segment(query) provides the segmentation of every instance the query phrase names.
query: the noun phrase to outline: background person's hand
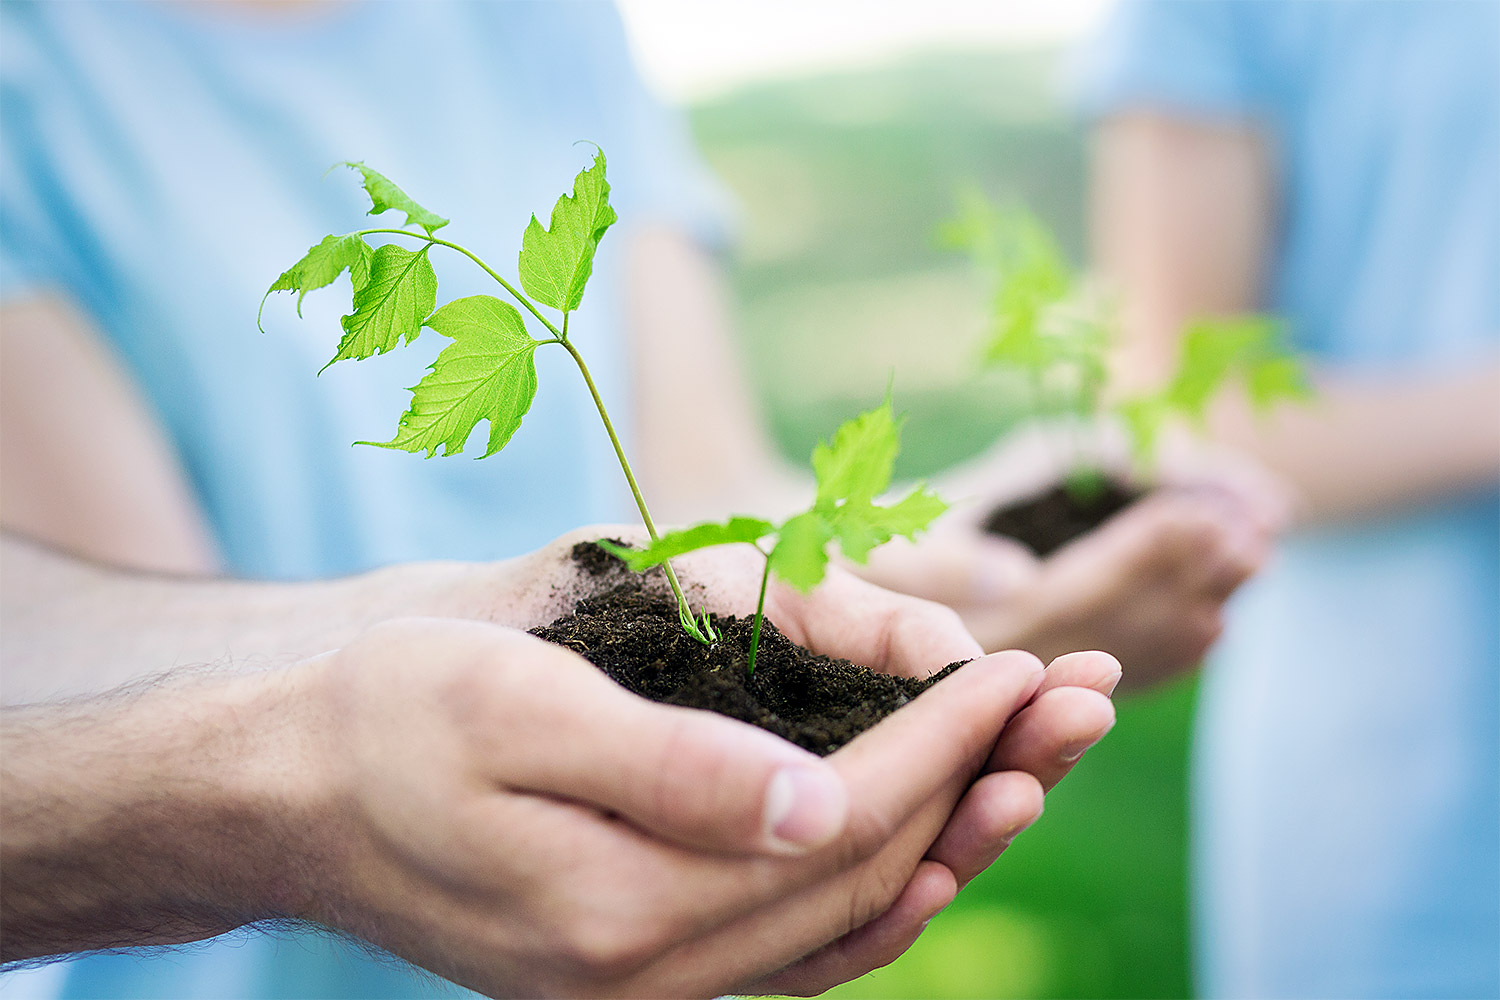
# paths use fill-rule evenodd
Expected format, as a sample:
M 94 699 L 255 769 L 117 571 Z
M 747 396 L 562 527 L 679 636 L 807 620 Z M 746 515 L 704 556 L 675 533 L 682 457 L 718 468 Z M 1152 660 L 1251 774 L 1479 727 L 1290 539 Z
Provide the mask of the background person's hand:
M 1047 660 L 1077 649 L 1105 649 L 1122 661 L 1128 686 L 1140 687 L 1196 666 L 1220 633 L 1224 603 L 1264 562 L 1286 518 L 1286 502 L 1273 480 L 1246 463 L 1197 457 L 1163 466 L 1163 488 L 1042 560 L 1014 541 L 987 534 L 981 524 L 990 511 L 1037 475 L 1011 471 L 968 479 L 972 486 L 997 490 L 1003 481 L 1007 489 L 958 508 L 915 544 L 896 541 L 874 552 L 860 575 L 879 584 L 953 606 L 985 649 L 1024 648 Z

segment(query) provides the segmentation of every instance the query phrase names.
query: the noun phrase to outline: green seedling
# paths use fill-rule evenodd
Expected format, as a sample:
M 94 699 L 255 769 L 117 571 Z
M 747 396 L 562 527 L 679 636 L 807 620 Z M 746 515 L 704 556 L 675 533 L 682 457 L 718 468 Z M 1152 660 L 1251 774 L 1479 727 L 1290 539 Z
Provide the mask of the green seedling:
M 724 544 L 749 543 L 763 556 L 764 562 L 746 672 L 754 673 L 768 583 L 772 574 L 804 593 L 819 585 L 826 573 L 829 544 L 836 541 L 846 558 L 863 565 L 872 550 L 898 534 L 911 540 L 947 508 L 947 504 L 921 484 L 899 501 L 885 506 L 873 502 L 890 487 L 894 460 L 898 452 L 901 420 L 892 413 L 889 397 L 881 406 L 856 416 L 839 427 L 829 442 L 817 444 L 810 459 L 816 480 L 816 495 L 811 507 L 778 524 L 752 517 L 734 517 L 724 522 L 709 522 L 667 533 L 641 550 L 600 543 L 638 572 L 692 551 Z
M 372 357 L 415 340 L 425 326 L 450 340 L 412 391 L 412 400 L 390 441 L 357 443 L 448 457 L 460 453 L 481 419 L 489 422 L 485 458 L 500 451 L 516 433 L 537 392 L 535 350 L 554 344 L 570 354 L 589 390 L 649 536 L 655 542 L 661 539 L 604 403 L 582 355 L 568 337 L 570 318 L 581 302 L 601 237 L 618 219 L 610 204 L 605 155 L 598 149 L 591 165 L 576 175 L 573 192 L 557 199 L 547 228 L 533 215 L 523 234 L 517 272 L 523 293 L 468 248 L 433 235 L 450 221 L 423 208 L 390 180 L 362 163 L 339 164 L 358 171 L 373 205 L 368 214 L 404 213 L 403 225 L 367 229 L 326 237 L 281 275 L 266 292 L 296 292 L 299 314 L 302 298 L 348 272 L 353 288 L 352 311 L 342 319 L 343 335 L 329 364 Z M 543 339 L 533 339 L 520 312 L 508 302 L 483 294 L 454 300 L 436 309 L 437 278 L 429 257 L 434 246 L 462 254 L 484 271 L 548 333 Z M 671 565 L 663 562 L 685 632 L 707 645 L 717 639 L 706 612 L 696 620 Z M 416 250 L 390 243 L 375 247 L 367 241 L 375 235 L 415 241 Z M 558 313 L 556 324 L 542 313 L 542 306 Z
M 1024 209 L 1000 210 L 978 193 L 961 193 L 959 215 L 941 228 L 940 235 L 948 245 L 968 250 L 980 270 L 993 284 L 987 332 L 982 350 L 984 363 L 1016 373 L 1030 389 L 1029 411 L 1035 416 L 1061 416 L 1071 429 L 1114 412 L 1125 428 L 1137 468 L 1146 477 L 1153 473 L 1160 432 L 1167 422 L 1178 418 L 1202 427 L 1210 401 L 1233 382 L 1243 384 L 1256 408 L 1263 411 L 1281 400 L 1307 400 L 1312 393 L 1302 365 L 1287 349 L 1281 324 L 1268 316 L 1253 315 L 1197 320 L 1184 331 L 1177 370 L 1162 389 L 1123 399 L 1111 408 L 1105 401 L 1115 320 L 1108 308 L 1073 270 L 1046 226 Z M 1067 485 L 1076 500 L 1086 501 L 1103 488 L 1104 475 L 1075 437 Z

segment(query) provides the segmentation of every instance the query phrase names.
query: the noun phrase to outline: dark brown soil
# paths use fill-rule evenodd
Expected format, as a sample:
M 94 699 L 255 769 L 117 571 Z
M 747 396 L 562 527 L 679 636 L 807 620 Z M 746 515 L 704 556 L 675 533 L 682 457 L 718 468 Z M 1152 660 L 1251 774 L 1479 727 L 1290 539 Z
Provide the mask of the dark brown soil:
M 1096 528 L 1145 495 L 1144 491 L 1112 479 L 1105 479 L 1097 491 L 1084 500 L 1060 483 L 1045 492 L 1008 507 L 998 508 L 989 515 L 983 526 L 987 532 L 1021 541 L 1043 559 L 1074 539 Z
M 754 675 L 746 674 L 752 618 L 711 616 L 722 639 L 709 648 L 683 633 L 673 599 L 652 579 L 659 571 L 636 577 L 595 543 L 581 543 L 573 549 L 573 559 L 583 573 L 610 586 L 598 594 L 578 601 L 573 612 L 531 632 L 578 652 L 627 689 L 657 702 L 707 709 L 759 726 L 819 755 L 829 755 L 962 664 L 954 663 L 924 680 L 889 676 L 846 661 L 817 655 L 787 639 L 768 619 L 763 625 Z

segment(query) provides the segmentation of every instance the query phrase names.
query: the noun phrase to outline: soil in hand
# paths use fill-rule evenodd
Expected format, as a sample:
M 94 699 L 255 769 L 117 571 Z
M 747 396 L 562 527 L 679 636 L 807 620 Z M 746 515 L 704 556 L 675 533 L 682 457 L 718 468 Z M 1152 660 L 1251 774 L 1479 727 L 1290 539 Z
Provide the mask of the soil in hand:
M 997 508 L 984 522 L 985 531 L 1014 539 L 1031 548 L 1039 557 L 1044 558 L 1074 539 L 1093 530 L 1146 494 L 1142 491 L 1111 479 L 1104 481 L 1100 490 L 1081 500 L 1062 484 L 1012 506 Z
M 754 675 L 746 674 L 753 617 L 710 616 L 722 639 L 709 648 L 683 633 L 675 603 L 652 579 L 660 570 L 638 577 L 594 543 L 579 543 L 572 552 L 575 565 L 605 588 L 577 602 L 572 612 L 531 632 L 535 635 L 575 650 L 627 689 L 657 702 L 711 710 L 758 726 L 820 755 L 829 755 L 962 664 L 952 663 L 928 679 L 896 678 L 847 661 L 818 655 L 788 640 L 768 618 L 763 624 Z

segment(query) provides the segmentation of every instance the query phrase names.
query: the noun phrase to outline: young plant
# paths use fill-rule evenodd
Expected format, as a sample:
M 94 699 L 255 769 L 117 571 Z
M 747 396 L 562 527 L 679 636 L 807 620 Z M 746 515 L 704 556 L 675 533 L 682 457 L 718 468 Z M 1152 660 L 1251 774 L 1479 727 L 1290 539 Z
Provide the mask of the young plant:
M 839 427 L 829 442 L 816 445 L 811 460 L 817 491 L 811 507 L 777 524 L 756 518 L 737 516 L 723 522 L 706 522 L 663 535 L 641 550 L 600 542 L 638 573 L 694 550 L 730 543 L 749 543 L 763 556 L 764 564 L 751 636 L 747 672 L 753 675 L 763 620 L 767 587 L 772 573 L 803 593 L 819 585 L 826 573 L 829 543 L 837 541 L 845 557 L 863 565 L 872 550 L 898 534 L 912 539 L 948 508 L 945 503 L 921 484 L 899 501 L 885 506 L 873 501 L 890 487 L 894 460 L 898 452 L 901 421 L 893 414 L 889 398 L 880 406 L 856 416 Z
M 1067 478 L 1068 489 L 1079 499 L 1087 499 L 1102 488 L 1103 476 L 1085 457 L 1076 432 L 1079 424 L 1098 416 L 1108 375 L 1109 320 L 1093 293 L 1073 271 L 1048 228 L 1032 214 L 1020 208 L 999 209 L 975 191 L 961 193 L 959 215 L 939 232 L 946 244 L 967 250 L 992 284 L 987 334 L 981 350 L 984 363 L 1018 374 L 1029 392 L 1028 410 L 1032 415 L 1062 418 L 1071 434 L 1074 465 Z
M 573 192 L 557 199 L 547 228 L 533 215 L 523 234 L 517 269 L 523 293 L 468 248 L 433 235 L 450 221 L 423 208 L 386 177 L 362 163 L 339 164 L 358 171 L 372 203 L 369 215 L 397 212 L 406 215 L 402 226 L 374 227 L 324 238 L 273 283 L 267 292 L 296 292 L 298 310 L 306 293 L 327 286 L 347 270 L 353 288 L 352 311 L 342 319 L 343 335 L 329 364 L 384 353 L 415 339 L 425 326 L 450 340 L 412 391 L 412 400 L 390 441 L 357 443 L 444 456 L 459 454 L 481 419 L 489 422 L 489 433 L 484 458 L 501 451 L 518 429 L 538 389 L 534 355 L 538 348 L 556 345 L 570 354 L 589 390 L 646 529 L 654 541 L 660 537 L 604 403 L 582 355 L 569 337 L 570 316 L 579 307 L 601 237 L 618 218 L 610 204 L 604 152 L 596 149 L 595 161 L 575 177 Z M 533 339 L 519 310 L 503 300 L 484 294 L 453 300 L 436 309 L 437 280 L 429 255 L 434 246 L 464 255 L 484 271 L 548 333 L 543 339 Z M 696 620 L 669 562 L 664 567 L 685 632 L 707 645 L 717 639 L 706 612 Z M 369 237 L 396 237 L 418 243 L 415 250 L 391 243 L 373 247 Z M 557 322 L 548 319 L 541 307 L 556 311 Z
M 1114 319 L 1071 268 L 1045 225 L 1024 209 L 999 210 L 977 193 L 961 194 L 960 214 L 940 231 L 948 244 L 968 249 L 979 267 L 994 282 L 989 331 L 982 351 L 986 363 L 1019 373 L 1031 388 L 1031 412 L 1036 415 L 1062 415 L 1071 427 L 1103 417 L 1111 408 L 1104 402 Z M 1256 408 L 1262 411 L 1278 401 L 1310 398 L 1311 391 L 1301 363 L 1286 348 L 1280 323 L 1261 314 L 1197 320 L 1185 329 L 1176 372 L 1162 389 L 1123 399 L 1112 408 L 1125 427 L 1138 470 L 1147 475 L 1153 471 L 1160 430 L 1172 418 L 1203 424 L 1209 402 L 1233 381 L 1244 384 Z M 1067 485 L 1076 500 L 1085 501 L 1103 486 L 1103 475 L 1075 439 Z

